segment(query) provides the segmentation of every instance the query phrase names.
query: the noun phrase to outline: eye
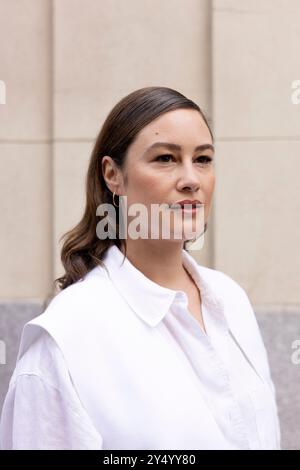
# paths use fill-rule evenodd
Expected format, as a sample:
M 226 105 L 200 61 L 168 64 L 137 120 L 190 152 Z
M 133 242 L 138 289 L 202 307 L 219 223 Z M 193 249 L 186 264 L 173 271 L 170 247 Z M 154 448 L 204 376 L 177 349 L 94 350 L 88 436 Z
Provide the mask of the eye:
M 160 160 L 162 159 L 166 159 L 173 158 L 173 156 L 169 154 L 163 154 L 165 155 L 161 155 L 155 158 L 155 161 L 158 161 L 167 162 L 167 160 Z
M 173 155 L 169 154 L 162 154 L 164 155 L 160 155 L 155 158 L 155 161 L 158 161 L 166 163 L 170 161 L 169 159 L 171 158 L 174 159 Z M 208 156 L 200 156 L 196 158 L 196 162 L 198 160 L 200 160 L 199 163 L 207 165 L 211 163 L 212 162 L 212 158 Z
M 210 164 L 212 162 L 212 158 L 208 156 L 201 156 L 196 159 L 197 160 L 201 159 L 202 161 L 199 163 Z

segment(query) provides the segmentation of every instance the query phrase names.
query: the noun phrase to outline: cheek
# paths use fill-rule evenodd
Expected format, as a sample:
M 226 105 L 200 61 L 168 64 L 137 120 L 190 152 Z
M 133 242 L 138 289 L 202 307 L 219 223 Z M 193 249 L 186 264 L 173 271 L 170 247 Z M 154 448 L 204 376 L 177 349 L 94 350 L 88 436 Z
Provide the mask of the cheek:
M 134 171 L 131 172 L 130 185 L 129 183 L 131 193 L 139 194 L 143 193 L 143 199 L 153 199 L 153 195 L 160 193 L 164 190 L 165 186 L 165 179 L 164 175 L 149 170 L 144 168 L 138 168 L 136 167 Z
M 215 177 L 213 174 L 207 181 L 205 187 L 205 197 L 206 203 L 204 211 L 204 215 L 206 221 L 208 217 L 210 212 L 210 211 L 212 199 L 215 185 Z
M 211 199 L 212 196 L 214 191 L 215 183 L 215 176 L 213 173 L 207 180 L 205 187 L 206 195 L 208 199 Z

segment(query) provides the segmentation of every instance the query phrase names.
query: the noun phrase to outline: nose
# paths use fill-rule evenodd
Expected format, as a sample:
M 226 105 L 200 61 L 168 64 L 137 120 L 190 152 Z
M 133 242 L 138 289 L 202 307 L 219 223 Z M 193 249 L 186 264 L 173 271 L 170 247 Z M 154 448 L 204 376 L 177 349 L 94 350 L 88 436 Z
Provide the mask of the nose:
M 195 171 L 192 164 L 187 163 L 186 165 L 182 165 L 182 168 L 178 171 L 180 172 L 179 177 L 177 183 L 177 189 L 180 191 L 186 190 L 192 192 L 197 192 L 200 186 L 199 175 Z

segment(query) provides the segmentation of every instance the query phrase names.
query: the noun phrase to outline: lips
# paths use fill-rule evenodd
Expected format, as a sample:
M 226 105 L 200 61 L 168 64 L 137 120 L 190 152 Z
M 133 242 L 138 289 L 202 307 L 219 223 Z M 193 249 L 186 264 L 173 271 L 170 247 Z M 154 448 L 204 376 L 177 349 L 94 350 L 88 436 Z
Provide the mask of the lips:
M 201 207 L 203 204 L 201 201 L 197 200 L 181 200 L 183 201 L 178 201 L 170 205 L 170 208 L 180 208 L 180 205 L 182 209 L 192 209 Z

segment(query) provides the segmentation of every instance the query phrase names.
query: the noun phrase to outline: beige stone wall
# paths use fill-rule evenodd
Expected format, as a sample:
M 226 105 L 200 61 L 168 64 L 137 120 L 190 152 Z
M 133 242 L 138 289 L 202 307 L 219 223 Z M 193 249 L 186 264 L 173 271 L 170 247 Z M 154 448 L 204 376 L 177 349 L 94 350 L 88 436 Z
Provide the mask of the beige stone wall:
M 51 164 L 52 80 L 51 59 L 52 55 L 50 2 L 46 0 L 34 0 L 16 1 L 0 0 L 0 79 L 4 81 L 6 86 L 6 104 L 0 104 L 0 208 L 1 214 L 0 253 L 1 267 L 0 300 L 35 299 L 42 298 L 48 290 L 52 274 L 52 229 L 51 218 L 52 208 L 51 185 Z
M 223 270 L 240 282 L 246 289 L 253 303 L 265 306 L 282 306 L 286 309 L 295 307 L 300 304 L 300 188 L 298 177 L 300 170 L 300 106 L 291 102 L 292 82 L 300 77 L 299 58 L 300 35 L 299 31 L 300 3 L 296 0 L 285 2 L 281 0 L 213 0 L 213 114 L 217 144 L 217 185 L 215 197 L 214 258 L 216 268 Z
M 0 79 L 5 82 L 7 90 L 6 105 L 0 105 L 0 133 L 1 269 L 0 300 L 42 299 L 49 293 L 52 280 L 62 273 L 59 257 L 59 237 L 79 221 L 84 205 L 84 178 L 93 143 L 105 117 L 115 103 L 126 94 L 142 86 L 159 85 L 173 87 L 195 100 L 213 120 L 217 146 L 216 161 L 217 182 L 209 228 L 203 252 L 196 258 L 199 262 L 226 272 L 243 285 L 255 305 L 292 307 L 300 304 L 299 201 L 300 106 L 291 103 L 291 82 L 299 78 L 299 33 L 300 3 L 296 0 L 287 3 L 282 0 L 127 0 L 0 0 Z

